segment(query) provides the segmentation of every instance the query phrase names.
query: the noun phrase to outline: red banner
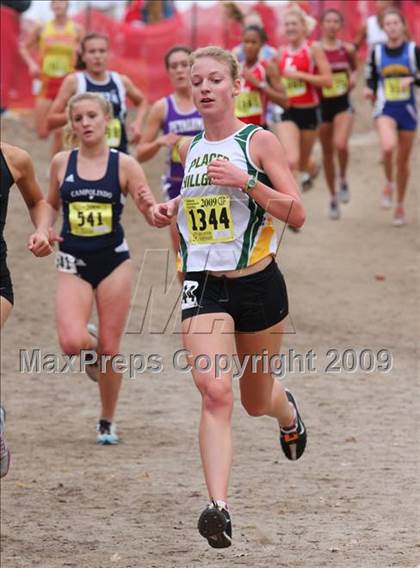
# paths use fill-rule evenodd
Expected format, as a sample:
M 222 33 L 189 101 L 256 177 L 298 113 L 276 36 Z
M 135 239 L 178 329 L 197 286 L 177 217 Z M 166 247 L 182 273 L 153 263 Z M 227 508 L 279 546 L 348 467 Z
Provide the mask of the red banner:
M 129 76 L 145 93 L 151 103 L 168 93 L 171 87 L 164 65 L 164 54 L 173 46 L 180 43 L 196 47 L 208 45 L 219 45 L 230 48 L 240 42 L 241 29 L 239 24 L 227 19 L 222 2 L 206 7 L 195 4 L 186 12 L 180 13 L 167 20 L 157 23 L 146 25 L 135 22 L 118 22 L 98 11 L 92 10 L 81 13 L 75 18 L 88 30 L 103 32 L 110 37 L 110 52 L 109 67 Z M 18 53 L 18 43 L 20 35 L 19 16 L 9 8 L 1 7 L 1 51 L 0 55 L 1 75 L 1 107 L 29 107 L 33 105 L 33 99 L 31 91 L 31 80 L 25 66 Z M 343 38 L 351 41 L 367 16 L 375 11 L 375 2 L 371 0 L 313 0 L 306 2 L 300 1 L 316 18 L 326 9 L 330 7 L 338 9 L 344 16 Z M 406 15 L 413 39 L 420 43 L 420 5 L 412 0 L 401 0 L 400 5 Z M 282 27 L 282 17 L 287 5 L 283 4 L 270 8 L 272 12 L 259 9 L 261 20 L 270 18 L 270 12 L 278 25 L 270 28 L 271 39 L 275 36 L 277 45 L 284 43 Z M 248 11 L 257 11 L 259 4 L 254 5 L 250 3 L 246 6 Z M 314 37 L 319 33 L 315 30 Z
M 0 107 L 5 108 L 12 106 L 19 106 L 28 107 L 32 106 L 31 80 L 26 66 L 20 56 L 18 43 L 20 34 L 20 26 L 19 15 L 13 10 L 2 5 L 0 8 L 0 20 L 1 24 L 0 35 Z

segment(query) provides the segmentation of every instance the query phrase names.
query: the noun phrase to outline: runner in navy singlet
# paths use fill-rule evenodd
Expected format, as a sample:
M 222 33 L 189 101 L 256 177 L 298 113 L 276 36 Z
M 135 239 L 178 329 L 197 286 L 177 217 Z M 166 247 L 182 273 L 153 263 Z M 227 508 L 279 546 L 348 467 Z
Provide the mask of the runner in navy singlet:
M 131 265 L 128 248 L 120 221 L 120 216 L 128 193 L 132 195 L 138 208 L 152 225 L 152 209 L 155 202 L 148 186 L 141 167 L 133 158 L 108 147 L 106 136 L 107 125 L 111 117 L 111 104 L 98 93 L 84 93 L 73 97 L 69 103 L 69 116 L 73 133 L 77 137 L 79 149 L 58 153 L 51 163 L 49 201 L 52 213 L 50 222 L 53 226 L 62 204 L 63 223 L 60 237 L 56 237 L 60 244 L 57 256 L 58 284 L 56 300 L 56 322 L 61 349 L 68 355 L 77 355 L 83 350 L 96 350 L 98 366 L 90 364 L 84 369 L 91 379 L 99 382 L 101 413 L 97 428 L 97 442 L 101 444 L 118 444 L 114 418 L 122 375 L 113 358 L 119 353 L 120 342 L 129 308 L 131 292 Z M 99 322 L 98 331 L 88 322 L 95 301 Z
M 67 121 L 67 116 L 65 111 L 67 103 L 73 95 L 85 92 L 98 92 L 112 104 L 112 116 L 107 125 L 107 142 L 109 147 L 113 148 L 128 154 L 128 141 L 135 144 L 139 142 L 142 124 L 147 102 L 143 94 L 132 82 L 129 78 L 116 72 L 107 70 L 108 44 L 108 37 L 97 33 L 91 33 L 84 37 L 81 43 L 81 51 L 77 67 L 84 70 L 68 75 L 64 81 L 57 96 L 52 105 L 48 115 L 48 125 L 50 129 L 65 125 Z M 127 134 L 125 125 L 126 115 L 126 98 L 130 99 L 133 104 L 138 108 L 136 117 L 133 123 L 129 125 Z

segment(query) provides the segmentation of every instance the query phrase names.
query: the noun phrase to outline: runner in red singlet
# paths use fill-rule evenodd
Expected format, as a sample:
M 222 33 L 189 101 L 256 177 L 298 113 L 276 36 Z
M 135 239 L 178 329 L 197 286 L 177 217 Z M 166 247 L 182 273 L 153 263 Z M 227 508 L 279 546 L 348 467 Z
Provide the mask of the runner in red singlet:
M 320 139 L 322 144 L 324 172 L 331 197 L 329 215 L 332 220 L 340 218 L 339 200 L 344 203 L 349 202 L 349 191 L 346 176 L 348 161 L 348 143 L 353 123 L 353 109 L 350 102 L 349 93 L 355 82 L 356 57 L 355 48 L 352 44 L 342 42 L 337 36 L 343 24 L 343 16 L 336 9 L 329 9 L 321 16 L 321 26 L 322 32 L 321 43 L 330 64 L 333 74 L 333 86 L 329 88 L 323 88 L 321 92 L 321 116 Z M 336 193 L 336 184 L 335 155 L 337 155 L 339 167 L 339 175 L 337 181 L 338 197 Z

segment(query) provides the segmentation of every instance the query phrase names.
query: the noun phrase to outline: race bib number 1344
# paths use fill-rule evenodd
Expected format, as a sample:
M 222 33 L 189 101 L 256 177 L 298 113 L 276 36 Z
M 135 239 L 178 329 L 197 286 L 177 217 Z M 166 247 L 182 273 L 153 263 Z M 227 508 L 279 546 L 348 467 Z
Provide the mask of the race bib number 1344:
M 193 244 L 205 244 L 227 242 L 234 240 L 234 227 L 230 204 L 230 195 L 208 195 L 200 197 L 185 198 L 183 203 L 189 235 L 190 242 Z

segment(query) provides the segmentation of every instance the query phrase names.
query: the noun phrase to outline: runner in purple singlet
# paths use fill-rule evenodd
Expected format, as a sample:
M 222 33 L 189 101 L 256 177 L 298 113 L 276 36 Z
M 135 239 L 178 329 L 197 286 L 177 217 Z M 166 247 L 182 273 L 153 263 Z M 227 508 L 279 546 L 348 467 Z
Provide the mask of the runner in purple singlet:
M 142 135 L 141 142 L 137 147 L 137 158 L 141 163 L 150 159 L 163 147 L 167 147 L 167 168 L 165 173 L 162 177 L 162 188 L 166 199 L 172 199 L 178 196 L 180 192 L 184 172 L 179 155 L 178 148 L 185 138 L 194 136 L 203 129 L 202 118 L 193 103 L 189 78 L 189 56 L 191 51 L 188 47 L 180 46 L 175 46 L 165 55 L 165 64 L 175 89 L 174 93 L 155 102 L 151 109 Z M 171 239 L 174 250 L 177 254 L 179 244 L 175 218 L 170 226 Z M 160 130 L 164 133 L 159 135 Z

